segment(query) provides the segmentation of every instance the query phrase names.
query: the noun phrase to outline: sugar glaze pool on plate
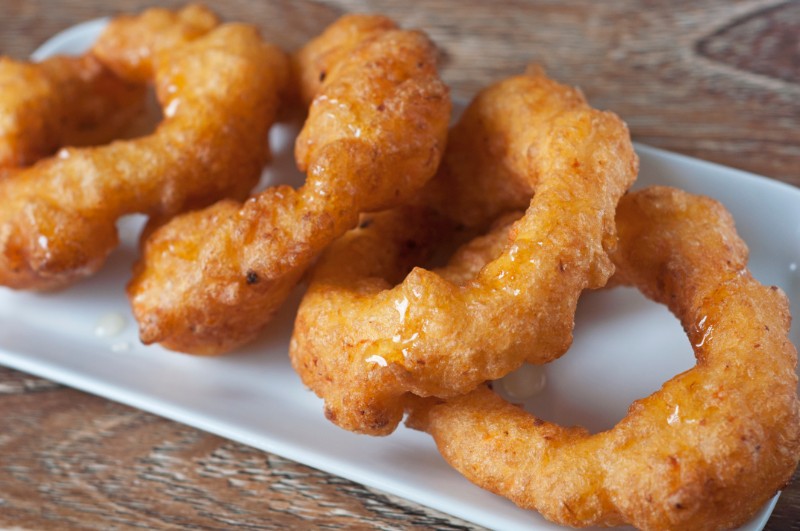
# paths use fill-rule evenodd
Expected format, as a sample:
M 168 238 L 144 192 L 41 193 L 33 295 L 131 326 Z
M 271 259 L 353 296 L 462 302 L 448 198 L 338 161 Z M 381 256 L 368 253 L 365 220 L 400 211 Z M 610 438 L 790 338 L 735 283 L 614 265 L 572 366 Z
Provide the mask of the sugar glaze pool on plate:
M 509 502 L 473 486 L 445 464 L 427 435 L 402 428 L 388 438 L 370 438 L 345 432 L 323 419 L 321 401 L 305 389 L 291 368 L 286 354 L 294 313 L 300 294 L 296 293 L 258 342 L 224 358 L 198 358 L 140 345 L 124 293 L 142 219 L 135 215 L 120 222 L 122 244 L 98 275 L 58 294 L 17 293 L 0 287 L 0 363 L 158 414 L 365 484 L 485 526 L 507 529 L 561 529 L 532 512 L 522 511 Z M 548 420 L 571 424 L 580 423 L 596 431 L 610 427 L 624 415 L 629 403 L 658 389 L 664 380 L 694 365 L 690 347 L 678 323 L 663 307 L 650 303 L 630 288 L 589 294 L 582 298 L 576 321 L 575 343 L 567 355 L 546 367 L 547 384 L 542 392 L 528 400 L 526 405 Z M 663 183 L 717 198 L 733 212 L 740 233 L 751 247 L 751 266 L 758 280 L 783 287 L 793 301 L 792 314 L 800 315 L 800 190 L 747 173 L 644 146 L 636 146 L 643 164 L 637 187 Z M 58 53 L 79 53 L 92 43 L 106 22 L 98 19 L 74 27 L 52 38 L 33 55 L 37 60 Z M 270 136 L 277 158 L 265 173 L 263 184 L 300 181 L 292 160 L 292 141 L 297 128 L 280 125 Z M 743 529 L 750 531 L 764 527 L 777 496 Z M 125 326 L 116 321 L 111 334 L 95 334 L 99 322 L 111 315 L 120 316 Z M 798 327 L 793 327 L 792 340 L 798 345 Z

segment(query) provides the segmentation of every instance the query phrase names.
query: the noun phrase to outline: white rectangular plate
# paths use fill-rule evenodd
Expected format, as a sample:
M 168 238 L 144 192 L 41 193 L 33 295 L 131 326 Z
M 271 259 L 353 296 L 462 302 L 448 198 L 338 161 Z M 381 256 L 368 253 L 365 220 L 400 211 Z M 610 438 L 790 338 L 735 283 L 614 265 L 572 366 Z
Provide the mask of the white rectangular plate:
M 140 345 L 123 290 L 135 255 L 135 241 L 142 219 L 130 218 L 120 224 L 123 243 L 100 274 L 56 295 L 23 293 L 0 288 L 0 363 L 70 385 L 297 461 L 406 498 L 487 527 L 506 529 L 560 529 L 534 513 L 520 510 L 511 503 L 473 486 L 445 464 L 427 435 L 403 428 L 387 438 L 371 438 L 342 431 L 323 418 L 321 401 L 304 388 L 288 362 L 287 349 L 299 292 L 283 309 L 258 342 L 224 358 L 198 358 Z M 566 356 L 548 366 L 546 390 L 528 404 L 547 420 L 584 425 L 595 431 L 611 426 L 623 416 L 630 402 L 657 390 L 663 381 L 694 365 L 690 347 L 676 319 L 663 308 L 649 302 L 631 289 L 586 294 L 578 311 L 575 344 Z M 664 183 L 721 200 L 734 214 L 741 235 L 751 247 L 751 268 L 760 281 L 782 287 L 794 302 L 793 315 L 800 315 L 800 190 L 747 173 L 644 146 L 637 146 L 642 161 L 638 187 Z M 34 57 L 79 52 L 93 41 L 104 22 L 95 21 L 72 28 L 43 45 Z M 271 135 L 277 158 L 264 182 L 292 181 L 291 128 L 280 126 Z M 119 335 L 102 338 L 93 334 L 99 320 L 110 313 L 123 315 L 127 324 Z M 777 496 L 742 530 L 761 529 L 768 518 Z M 798 345 L 797 326 L 791 338 Z

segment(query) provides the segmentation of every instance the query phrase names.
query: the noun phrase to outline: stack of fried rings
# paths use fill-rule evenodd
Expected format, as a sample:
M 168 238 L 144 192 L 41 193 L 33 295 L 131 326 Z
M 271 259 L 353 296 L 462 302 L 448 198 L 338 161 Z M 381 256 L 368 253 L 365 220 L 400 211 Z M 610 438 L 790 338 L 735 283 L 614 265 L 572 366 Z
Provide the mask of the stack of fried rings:
M 789 318 L 787 299 L 778 288 L 759 285 L 746 269 L 747 249 L 737 235 L 730 216 L 719 203 L 669 188 L 652 188 L 622 197 L 616 216 L 620 247 L 609 246 L 619 283 L 635 286 L 651 299 L 668 305 L 687 331 L 698 361 L 697 367 L 670 380 L 658 392 L 633 404 L 627 416 L 610 431 L 591 436 L 585 429 L 557 426 L 502 400 L 481 382 L 502 376 L 525 360 L 541 364 L 562 353 L 562 337 L 555 349 L 542 336 L 569 333 L 562 325 L 540 326 L 542 314 L 556 313 L 555 319 L 573 324 L 572 316 L 558 305 L 588 284 L 580 275 L 566 275 L 576 267 L 569 250 L 583 246 L 577 239 L 555 238 L 565 222 L 543 221 L 546 231 L 532 239 L 528 221 L 534 208 L 513 224 L 503 216 L 493 231 L 460 248 L 446 267 L 430 272 L 416 268 L 395 288 L 409 268 L 424 261 L 426 246 L 442 238 L 437 229 L 452 227 L 448 208 L 472 200 L 470 219 L 483 220 L 492 209 L 488 202 L 499 198 L 512 207 L 514 183 L 492 181 L 497 176 L 520 179 L 510 171 L 471 175 L 480 193 L 463 198 L 455 187 L 447 205 L 436 203 L 438 179 L 461 180 L 447 168 L 450 156 L 482 158 L 458 146 L 476 146 L 462 139 L 448 146 L 443 177 L 437 176 L 419 204 L 370 217 L 328 249 L 312 274 L 309 288 L 300 308 L 291 345 L 292 361 L 306 384 L 325 400 L 326 416 L 346 429 L 375 434 L 390 433 L 405 409 L 410 426 L 431 433 L 446 460 L 470 480 L 556 522 L 572 526 L 632 524 L 642 529 L 725 529 L 744 523 L 789 479 L 800 458 L 800 413 L 796 391 L 796 350 L 788 340 Z M 508 112 L 506 120 L 523 119 L 532 129 L 549 120 L 564 123 L 557 111 L 528 117 L 510 87 L 525 84 L 526 101 L 541 104 L 535 72 L 522 79 L 506 80 L 480 94 L 461 121 L 475 138 L 520 138 L 498 128 L 496 112 Z M 523 159 L 567 157 L 551 163 L 574 178 L 571 187 L 609 174 L 606 159 L 588 157 L 606 171 L 588 177 L 580 172 L 590 165 L 569 155 L 584 152 L 576 138 L 585 135 L 597 146 L 596 120 L 571 124 L 563 134 L 550 128 L 548 139 L 566 139 L 567 147 L 550 150 L 525 146 Z M 545 278 L 555 286 L 552 297 L 529 301 L 529 293 L 539 293 L 530 280 L 543 272 L 558 271 Z M 560 190 L 557 198 L 581 205 L 587 200 L 573 190 Z M 487 312 L 493 296 L 512 300 L 499 311 Z M 532 244 L 558 257 L 550 261 L 525 249 Z M 495 146 L 485 148 L 501 161 L 516 160 Z M 518 306 L 527 304 L 533 307 L 525 314 Z M 478 349 L 471 344 L 482 333 Z M 463 167 L 477 167 L 470 158 Z
M 125 82 L 134 84 L 152 80 L 165 117 L 154 134 L 95 147 L 68 148 L 27 168 L 7 170 L 0 183 L 0 284 L 19 289 L 49 289 L 63 287 L 98 270 L 118 241 L 115 221 L 124 214 L 139 212 L 160 220 L 184 210 L 211 203 L 225 196 L 245 197 L 258 180 L 269 153 L 265 139 L 276 114 L 279 94 L 288 81 L 288 62 L 284 53 L 261 40 L 254 27 L 240 24 L 219 25 L 215 16 L 205 8 L 189 7 L 177 13 L 159 9 L 150 10 L 137 17 L 121 17 L 111 22 L 90 54 Z M 35 105 L 49 105 L 57 91 L 43 91 Z
M 637 287 L 648 297 L 667 306 L 679 318 L 695 351 L 698 366 L 666 382 L 660 391 L 633 403 L 626 417 L 610 430 L 592 436 L 583 428 L 558 426 L 505 401 L 484 386 L 448 400 L 422 399 L 410 402 L 409 426 L 429 432 L 447 461 L 473 482 L 561 524 L 573 526 L 607 526 L 628 523 L 642 529 L 729 529 L 744 523 L 789 480 L 800 455 L 800 421 L 796 391 L 796 350 L 787 338 L 790 321 L 787 300 L 777 288 L 761 286 L 746 269 L 747 249 L 736 233 L 729 213 L 717 202 L 674 189 L 657 187 L 629 194 L 621 200 L 617 214 L 620 244 L 613 256 L 616 282 Z M 498 242 L 485 241 L 468 251 L 472 259 L 467 267 L 477 270 L 492 257 L 490 251 Z M 459 257 L 439 273 L 448 278 L 465 265 Z M 503 243 L 509 229 L 508 225 L 487 237 Z
M 171 349 L 200 354 L 222 353 L 252 339 L 266 325 L 322 248 L 357 224 L 359 213 L 384 209 L 401 204 L 420 189 L 436 171 L 444 147 L 450 113 L 449 93 L 436 71 L 436 49 L 422 32 L 400 30 L 384 16 L 344 16 L 294 57 L 302 99 L 313 98 L 305 124 L 297 140 L 295 153 L 299 168 L 307 173 L 306 184 L 297 190 L 287 186 L 273 186 L 244 202 L 226 201 L 173 219 L 148 237 L 128 291 L 143 342 L 158 342 Z
M 504 80 L 478 94 L 450 135 L 442 172 L 433 181 L 446 180 L 452 191 L 446 201 L 438 203 L 437 182 L 424 191 L 422 202 L 440 205 L 462 204 L 461 191 L 471 196 L 477 188 L 485 208 L 455 221 L 480 225 L 501 206 L 530 207 L 503 251 L 469 282 L 459 286 L 430 271 L 415 267 L 397 287 L 389 284 L 399 273 L 393 268 L 396 258 L 379 259 L 380 251 L 353 249 L 347 240 L 335 243 L 316 267 L 297 316 L 289 354 L 304 383 L 325 399 L 325 416 L 346 429 L 377 435 L 391 433 L 403 417 L 403 394 L 446 397 L 467 393 L 484 381 L 499 378 L 519 367 L 523 362 L 544 363 L 562 355 L 570 345 L 573 316 L 581 290 L 604 286 L 613 270 L 607 252 L 614 242 L 614 214 L 618 200 L 636 178 L 638 165 L 625 124 L 615 114 L 593 110 L 577 90 L 556 83 L 535 68 L 526 74 Z M 521 193 L 502 199 L 512 182 Z M 389 268 L 376 271 L 379 260 Z
M 291 360 L 305 382 L 326 401 L 326 416 L 346 429 L 378 435 L 392 432 L 406 412 L 408 425 L 430 433 L 446 459 L 472 481 L 554 521 L 572 526 L 632 524 L 645 529 L 726 528 L 742 524 L 789 478 L 800 458 L 800 409 L 797 398 L 796 351 L 788 340 L 788 303 L 780 290 L 757 284 L 746 268 L 747 251 L 722 205 L 666 187 L 626 194 L 638 169 L 625 125 L 615 115 L 591 109 L 578 91 L 559 85 L 536 69 L 483 90 L 450 134 L 445 160 L 432 182 L 444 146 L 450 99 L 435 70 L 435 47 L 419 32 L 400 31 L 385 17 L 346 16 L 295 55 L 293 66 L 248 25 L 223 25 L 208 10 L 193 5 L 177 13 L 156 9 L 114 20 L 89 55 L 31 65 L 2 61 L 0 75 L 29 80 L 33 90 L 24 94 L 24 84 L 5 84 L 0 106 L 13 109 L 0 127 L 0 283 L 18 288 L 58 288 L 95 271 L 116 243 L 115 219 L 131 211 L 150 214 L 152 230 L 129 291 L 145 340 L 196 353 L 220 353 L 250 339 L 266 323 L 319 251 L 357 222 L 359 213 L 396 207 L 370 217 L 330 246 L 316 268 L 300 309 L 291 345 Z M 626 417 L 611 430 L 597 434 L 555 425 L 502 400 L 486 384 L 526 363 L 546 363 L 568 350 L 579 293 L 604 286 L 616 267 L 614 282 L 634 286 L 678 315 L 694 347 L 698 366 L 666 382 L 661 390 L 633 404 Z M 229 196 L 240 200 L 250 191 L 269 155 L 265 139 L 290 76 L 299 100 L 312 105 L 295 153 L 309 180 L 301 190 L 274 187 L 244 203 L 226 201 L 168 222 L 168 216 Z M 63 144 L 80 145 L 109 140 L 140 110 L 143 83 L 153 79 L 166 117 L 153 135 L 100 147 L 62 149 L 56 157 L 42 160 Z M 488 229 L 456 251 L 447 266 L 429 271 L 419 268 L 442 242 Z M 70 106 L 71 94 L 87 90 Z M 528 206 L 524 214 L 507 213 Z

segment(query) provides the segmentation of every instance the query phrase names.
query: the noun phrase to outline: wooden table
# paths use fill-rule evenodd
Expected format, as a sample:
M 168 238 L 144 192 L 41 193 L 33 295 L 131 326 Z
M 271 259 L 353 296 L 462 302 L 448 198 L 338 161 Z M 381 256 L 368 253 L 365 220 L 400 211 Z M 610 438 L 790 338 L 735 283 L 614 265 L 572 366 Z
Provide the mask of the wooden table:
M 800 186 L 800 2 L 757 0 L 732 2 L 724 0 L 594 2 L 439 0 L 415 4 L 397 1 L 231 1 L 214 7 L 228 20 L 245 20 L 259 25 L 271 40 L 291 50 L 297 47 L 346 11 L 371 11 L 389 14 L 404 25 L 424 28 L 443 49 L 443 75 L 457 98 L 466 99 L 487 82 L 522 70 L 527 62 L 541 62 L 555 78 L 580 86 L 595 106 L 616 111 L 627 121 L 637 141 L 758 173 Z M 0 526 L 31 529 L 108 528 L 249 528 L 326 527 L 470 529 L 474 526 L 426 508 L 186 426 L 12 370 L 0 369 Z M 4 0 L 0 28 L 0 52 L 22 59 L 51 35 L 82 20 L 120 12 L 136 12 L 152 1 L 127 0 L 111 3 L 98 0 Z M 800 481 L 797 474 L 779 501 L 766 529 L 800 529 Z

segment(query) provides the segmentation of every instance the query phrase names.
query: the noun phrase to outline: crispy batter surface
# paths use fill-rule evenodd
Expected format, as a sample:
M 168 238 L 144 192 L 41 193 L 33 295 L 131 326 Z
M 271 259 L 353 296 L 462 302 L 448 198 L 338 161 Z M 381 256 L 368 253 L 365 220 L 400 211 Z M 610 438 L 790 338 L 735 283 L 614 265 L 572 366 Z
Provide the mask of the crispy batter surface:
M 253 338 L 264 327 L 318 253 L 334 239 L 356 224 L 359 213 L 395 206 L 415 192 L 434 174 L 444 148 L 450 105 L 448 90 L 437 77 L 435 46 L 420 32 L 397 30 L 382 17 L 345 16 L 299 52 L 294 64 L 314 70 L 318 86 L 304 127 L 296 143 L 297 165 L 308 175 L 305 185 L 298 189 L 282 186 L 270 188 L 241 204 L 235 201 L 221 202 L 205 210 L 178 217 L 155 232 L 146 243 L 128 291 L 144 343 L 158 342 L 171 349 L 201 354 L 225 352 Z M 325 76 L 319 74 L 320 65 L 324 65 Z
M 614 241 L 614 213 L 617 202 L 636 177 L 638 165 L 625 124 L 615 115 L 590 108 L 578 91 L 554 82 L 536 70 L 502 81 L 479 94 L 455 129 L 456 142 L 449 144 L 443 174 L 448 194 L 424 199 L 455 221 L 485 224 L 487 216 L 519 204 L 520 200 L 502 201 L 508 190 L 522 190 L 523 205 L 531 204 L 500 254 L 467 282 L 455 284 L 433 271 L 415 267 L 396 287 L 388 281 L 399 274 L 392 260 L 379 260 L 386 253 L 403 254 L 403 248 L 416 243 L 413 216 L 401 214 L 387 236 L 383 223 L 356 232 L 332 246 L 314 270 L 296 320 L 289 356 L 305 384 L 325 400 L 326 415 L 343 428 L 373 434 L 387 434 L 394 430 L 403 415 L 402 396 L 406 393 L 447 397 L 468 392 L 486 380 L 499 378 L 528 361 L 542 363 L 561 355 L 570 345 L 576 301 L 582 289 L 603 286 L 612 272 L 607 252 Z M 449 205 L 459 205 L 476 203 L 481 214 L 466 219 L 452 214 Z M 394 250 L 380 250 L 382 241 Z M 474 178 L 477 191 L 469 188 Z M 364 237 L 376 245 L 362 243 Z
M 449 400 L 420 399 L 412 405 L 408 425 L 431 433 L 446 460 L 477 485 L 507 497 L 523 508 L 535 509 L 552 521 L 571 526 L 631 524 L 642 529 L 729 529 L 745 523 L 790 477 L 800 458 L 800 412 L 797 399 L 796 350 L 788 339 L 790 317 L 786 297 L 778 288 L 761 286 L 746 269 L 747 249 L 735 231 L 731 216 L 718 202 L 670 188 L 656 187 L 624 196 L 617 214 L 620 245 L 613 257 L 619 282 L 635 286 L 652 299 L 667 305 L 680 320 L 696 353 L 696 367 L 669 380 L 657 393 L 633 403 L 626 417 L 610 430 L 590 436 L 583 428 L 557 426 L 502 400 L 485 386 Z
M 193 206 L 204 205 L 225 196 L 244 197 L 254 186 L 269 155 L 266 135 L 275 115 L 280 93 L 288 79 L 288 60 L 280 50 L 262 41 L 254 27 L 231 23 L 153 54 L 152 61 L 156 94 L 164 110 L 164 119 L 153 134 L 127 141 L 118 141 L 99 147 L 61 150 L 58 155 L 7 176 L 0 184 L 0 284 L 16 288 L 41 289 L 61 287 L 96 271 L 117 243 L 115 221 L 122 215 L 139 212 L 162 219 Z M 147 22 L 152 18 L 147 13 L 130 21 L 145 44 L 155 39 Z M 100 48 L 114 29 L 113 22 L 98 44 Z M 137 41 L 133 38 L 125 44 L 136 49 Z M 175 16 L 175 24 L 180 24 L 183 17 Z
M 364 41 L 388 31 L 397 29 L 395 23 L 387 17 L 376 15 L 343 15 L 343 17 L 324 31 L 324 35 L 309 42 L 292 56 L 292 69 L 294 80 L 294 87 L 301 102 L 305 105 L 309 105 L 320 91 L 322 85 L 332 68 L 346 59 L 348 55 Z
M 105 143 L 116 136 L 144 110 L 145 85 L 124 81 L 116 76 L 91 53 L 80 57 L 57 56 L 38 63 L 18 62 L 4 57 L 0 59 L 0 168 L 27 166 L 44 157 L 52 155 L 61 146 L 85 146 Z
M 414 199 L 414 203 L 433 208 L 452 220 L 467 227 L 487 227 L 500 213 L 528 208 L 546 155 L 538 157 L 534 149 L 540 149 L 549 134 L 567 130 L 570 119 L 579 122 L 578 115 L 569 113 L 584 112 L 584 119 L 600 112 L 590 112 L 580 91 L 559 84 L 547 78 L 543 70 L 537 65 L 530 65 L 525 75 L 507 80 L 503 85 L 496 85 L 479 94 L 450 132 L 443 164 L 435 179 L 429 181 L 422 193 Z M 549 148 L 554 151 L 549 155 L 556 155 L 559 139 L 554 139 Z M 537 120 L 538 124 L 535 130 L 531 129 L 531 119 Z M 515 116 L 521 108 L 527 111 L 525 115 Z M 570 155 L 584 156 L 576 150 Z M 570 142 L 568 138 L 561 138 L 562 143 Z M 561 123 L 554 123 L 559 114 Z
M 138 15 L 120 15 L 111 21 L 91 51 L 120 76 L 126 79 L 145 83 L 155 78 L 157 66 L 156 62 L 160 53 L 184 45 L 205 35 L 220 24 L 218 17 L 210 10 L 200 5 L 189 5 L 177 11 L 173 11 L 161 8 L 150 8 Z

